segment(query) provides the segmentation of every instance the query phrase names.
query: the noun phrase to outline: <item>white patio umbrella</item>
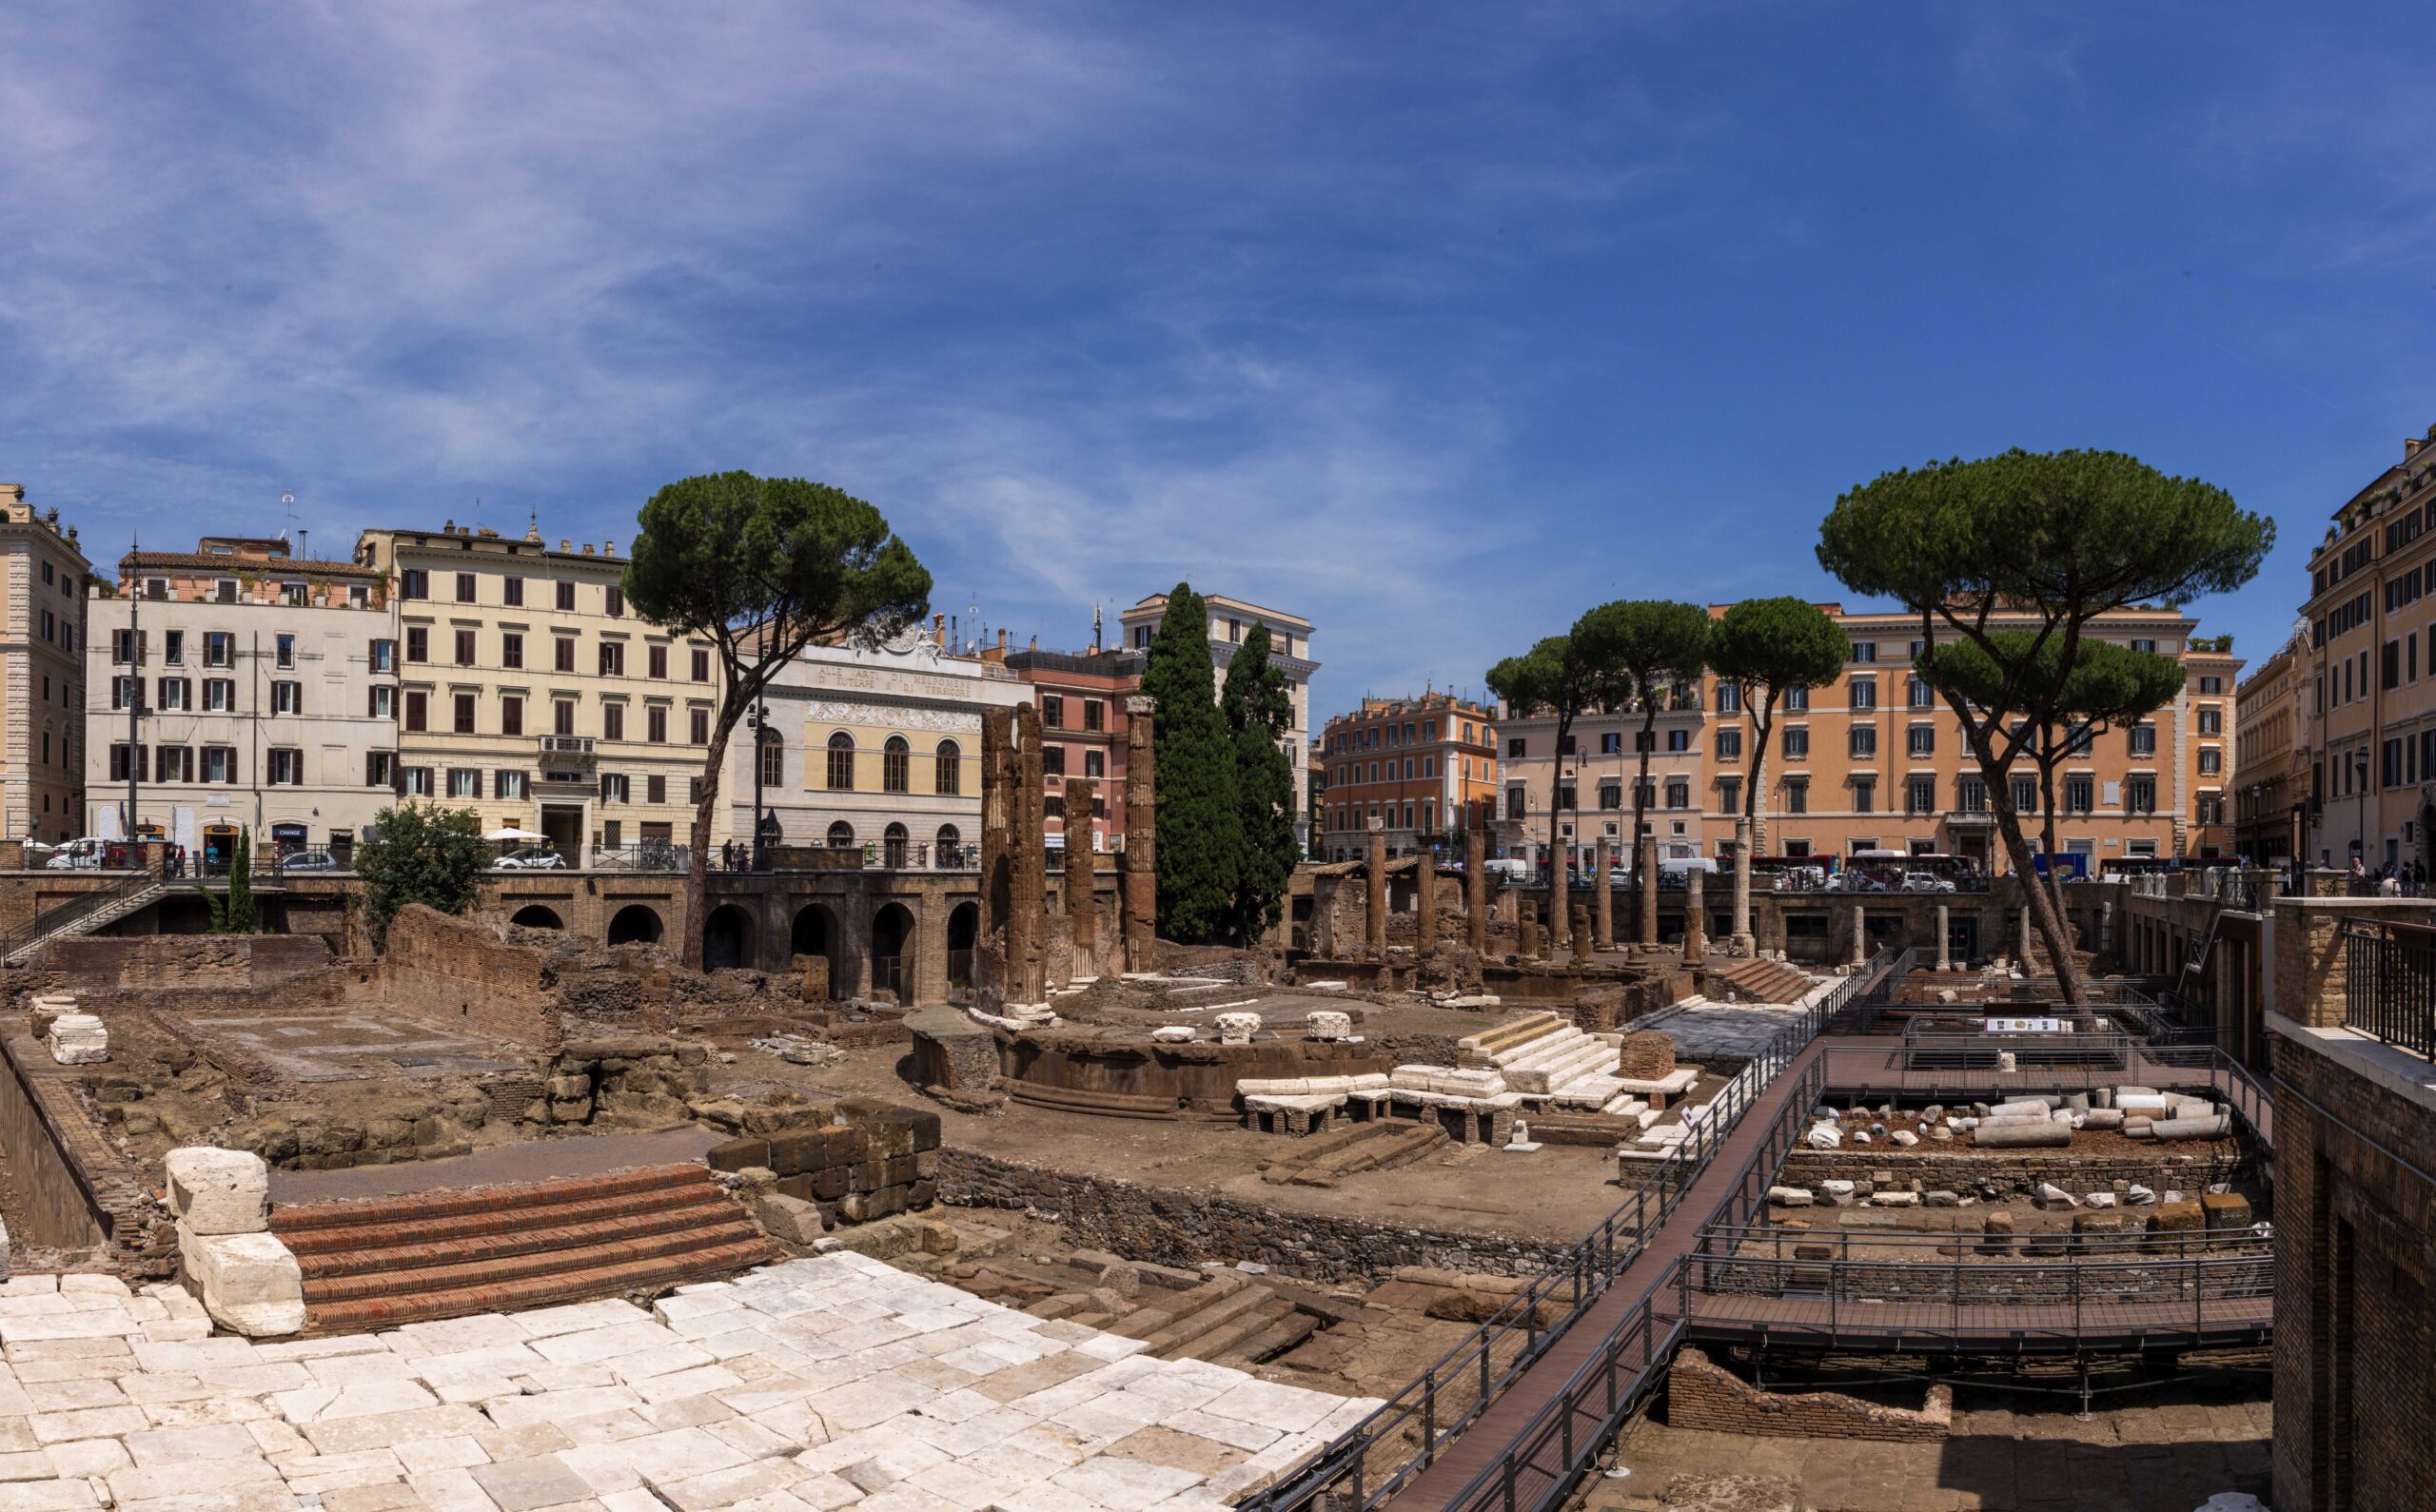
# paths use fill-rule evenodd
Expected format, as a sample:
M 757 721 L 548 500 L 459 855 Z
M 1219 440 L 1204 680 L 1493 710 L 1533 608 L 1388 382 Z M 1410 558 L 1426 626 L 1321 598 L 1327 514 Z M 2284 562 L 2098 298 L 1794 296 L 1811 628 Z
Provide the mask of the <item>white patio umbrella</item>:
M 484 834 L 481 839 L 491 842 L 540 842 L 549 839 L 546 835 L 528 831 L 513 826 L 506 826 Z

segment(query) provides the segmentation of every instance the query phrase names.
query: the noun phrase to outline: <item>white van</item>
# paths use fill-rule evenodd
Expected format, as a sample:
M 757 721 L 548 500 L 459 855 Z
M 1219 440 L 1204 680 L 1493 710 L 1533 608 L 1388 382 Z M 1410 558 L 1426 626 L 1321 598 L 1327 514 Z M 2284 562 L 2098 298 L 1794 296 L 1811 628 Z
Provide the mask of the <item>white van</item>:
M 53 850 L 47 863 L 49 869 L 72 870 L 95 870 L 103 865 L 106 848 L 110 842 L 102 837 L 78 837 L 63 843 Z
M 1510 885 L 1525 884 L 1534 879 L 1537 873 L 1533 863 L 1523 858 L 1492 858 L 1484 862 L 1484 875 Z

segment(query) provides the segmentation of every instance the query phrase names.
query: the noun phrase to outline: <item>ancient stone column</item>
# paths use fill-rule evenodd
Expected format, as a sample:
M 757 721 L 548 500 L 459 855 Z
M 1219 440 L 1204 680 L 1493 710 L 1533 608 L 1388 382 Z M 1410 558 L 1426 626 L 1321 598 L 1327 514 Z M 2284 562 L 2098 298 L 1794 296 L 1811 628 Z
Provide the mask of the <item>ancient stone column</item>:
M 1121 893 L 1124 971 L 1146 973 L 1155 970 L 1156 877 L 1155 873 L 1156 822 L 1153 699 L 1138 696 L 1128 698 L 1127 788 L 1125 801 L 1126 829 Z
M 1071 946 L 1070 979 L 1098 974 L 1097 920 L 1094 894 L 1095 855 L 1091 844 L 1091 817 L 1097 784 L 1090 778 L 1069 776 L 1062 782 L 1066 815 L 1064 883 Z
M 1753 935 L 1751 903 L 1753 843 L 1752 825 L 1748 816 L 1736 818 L 1733 843 L 1736 871 L 1733 894 L 1732 935 L 1729 947 L 1731 953 L 1749 958 L 1756 953 L 1756 943 Z
M 1468 945 L 1476 955 L 1484 956 L 1488 932 L 1487 878 L 1485 869 L 1485 837 L 1483 831 L 1475 829 L 1466 833 L 1465 878 L 1467 905 Z
M 1698 965 L 1704 955 L 1706 945 L 1706 927 L 1704 894 L 1704 872 L 1696 865 L 1687 871 L 1687 892 L 1682 956 L 1686 965 Z
M 1851 965 L 1857 966 L 1864 964 L 1868 956 L 1863 905 L 1856 903 L 1851 907 L 1852 937 L 1850 959 Z
M 1385 961 L 1387 906 L 1389 890 L 1385 838 L 1383 833 L 1373 831 L 1367 836 L 1365 942 L 1365 959 L 1381 962 Z
M 1951 971 L 1949 917 L 1949 906 L 1941 903 L 1935 906 L 1936 957 L 1935 970 L 1942 972 Z
M 2028 905 L 2022 905 L 2018 911 L 2018 938 L 2017 958 L 2027 974 L 2033 936 L 2032 913 Z
M 1437 893 L 1438 889 L 1437 862 L 1434 854 L 1425 845 L 1419 854 L 1416 874 L 1417 894 L 1416 940 L 1418 953 L 1424 955 L 1436 947 L 1438 936 Z
M 1597 843 L 1595 869 L 1596 949 L 1608 952 L 1614 948 L 1612 888 L 1612 843 L 1603 836 Z
M 1017 767 L 1013 753 L 1013 709 L 1007 707 L 985 708 L 982 720 L 979 920 L 973 969 L 976 987 L 984 992 L 1004 995 L 1009 990 L 1007 939 L 1016 843 Z
M 1518 927 L 1518 954 L 1524 959 L 1537 959 L 1540 954 L 1539 905 L 1536 900 L 1523 900 L 1520 906 Z
M 1640 943 L 1644 950 L 1655 950 L 1659 943 L 1658 886 L 1659 880 L 1658 850 L 1654 833 L 1647 833 L 1639 837 L 1636 865 L 1640 889 Z
M 1013 752 L 1017 769 L 1014 812 L 1014 850 L 1009 893 L 1008 944 L 1009 1001 L 1031 1005 L 1045 1001 L 1046 874 L 1045 799 L 1041 736 L 1038 710 L 1028 702 L 1015 708 Z
M 1552 808 L 1550 822 L 1551 831 L 1550 900 L 1548 922 L 1550 953 L 1567 944 L 1569 874 L 1574 853 L 1572 839 L 1558 835 L 1558 811 Z

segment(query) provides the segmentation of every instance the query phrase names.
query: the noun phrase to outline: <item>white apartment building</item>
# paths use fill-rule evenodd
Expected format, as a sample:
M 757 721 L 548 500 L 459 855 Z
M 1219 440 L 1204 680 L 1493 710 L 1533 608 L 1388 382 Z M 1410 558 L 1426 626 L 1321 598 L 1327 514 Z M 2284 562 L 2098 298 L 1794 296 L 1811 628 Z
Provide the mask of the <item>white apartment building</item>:
M 1310 739 L 1309 681 L 1320 665 L 1311 656 L 1312 623 L 1304 618 L 1221 595 L 1204 595 L 1217 683 L 1222 686 L 1236 649 L 1254 624 L 1267 624 L 1272 642 L 1271 663 L 1288 679 L 1293 714 L 1285 745 L 1294 767 L 1295 834 L 1306 854 L 1311 854 L 1310 815 L 1305 810 L 1309 785 Z M 1165 615 L 1168 594 L 1149 596 L 1122 613 L 1121 620 L 1128 647 L 1145 651 Z

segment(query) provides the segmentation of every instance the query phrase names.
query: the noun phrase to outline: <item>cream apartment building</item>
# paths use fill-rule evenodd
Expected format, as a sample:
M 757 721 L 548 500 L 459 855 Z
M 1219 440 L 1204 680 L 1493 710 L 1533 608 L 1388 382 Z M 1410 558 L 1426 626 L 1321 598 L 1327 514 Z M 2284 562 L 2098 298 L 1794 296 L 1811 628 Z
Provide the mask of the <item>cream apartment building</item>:
M 543 834 L 572 866 L 688 840 L 719 687 L 716 648 L 641 621 L 625 602 L 620 579 L 626 561 L 612 542 L 548 545 L 535 529 L 517 539 L 450 522 L 435 529 L 371 530 L 360 536 L 354 560 L 386 579 L 397 650 L 397 787 L 401 795 L 475 810 L 486 831 L 510 826 Z M 720 806 L 713 842 L 726 838 L 726 805 Z
M 285 540 L 206 536 L 191 553 L 133 551 L 120 559 L 117 583 L 97 583 L 86 605 L 90 635 L 86 660 L 88 834 L 124 838 L 131 793 L 136 834 L 160 834 L 200 858 L 226 865 L 244 833 L 258 855 L 327 848 L 344 866 L 393 795 L 395 650 L 381 577 L 355 562 L 294 559 Z
M 0 835 L 54 842 L 75 837 L 85 820 L 85 592 L 89 568 L 72 527 L 62 528 L 55 510 L 37 515 L 19 483 L 0 483 Z
M 983 711 L 1030 701 L 1031 686 L 998 660 L 947 653 L 943 621 L 926 631 L 917 625 L 874 651 L 840 644 L 809 646 L 774 676 L 760 701 L 770 711 L 763 739 L 740 725 L 732 742 L 722 795 L 728 833 L 742 839 L 754 834 L 756 759 L 764 811 L 775 823 L 774 843 L 863 849 L 869 865 L 958 870 L 978 864 L 981 734 Z
M 2356 855 L 2368 867 L 2417 862 L 2436 868 L 2428 832 L 2436 822 L 2436 426 L 2425 438 L 2406 440 L 2400 457 L 2341 506 L 2310 560 L 2311 592 L 2303 612 L 2308 623 L 2308 655 L 2300 674 L 2315 730 L 2301 788 L 2308 804 L 2306 854 L 2311 863 L 2346 868 Z
M 1571 854 L 1576 871 L 1593 867 L 1598 844 L 1604 839 L 1619 868 L 1630 868 L 1634 785 L 1639 779 L 1643 717 L 1640 712 L 1596 713 L 1577 717 L 1562 749 L 1553 715 L 1519 716 L 1509 708 L 1496 722 L 1500 784 L 1497 813 L 1491 828 L 1497 854 L 1540 862 L 1560 852 Z M 1711 829 L 1702 811 L 1704 714 L 1691 689 L 1669 697 L 1652 731 L 1646 814 L 1661 859 L 1689 858 L 1719 848 L 1706 843 Z
M 1221 688 L 1236 649 L 1254 624 L 1267 624 L 1271 637 L 1271 663 L 1288 679 L 1293 723 L 1284 742 L 1294 768 L 1292 790 L 1296 795 L 1295 834 L 1306 854 L 1311 854 L 1310 815 L 1301 811 L 1309 789 L 1310 737 L 1309 681 L 1320 665 L 1311 656 L 1312 623 L 1305 618 L 1221 595 L 1204 595 L 1216 678 Z M 1128 647 L 1145 652 L 1164 617 L 1169 596 L 1163 593 L 1146 597 L 1119 617 Z

